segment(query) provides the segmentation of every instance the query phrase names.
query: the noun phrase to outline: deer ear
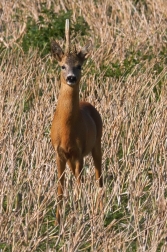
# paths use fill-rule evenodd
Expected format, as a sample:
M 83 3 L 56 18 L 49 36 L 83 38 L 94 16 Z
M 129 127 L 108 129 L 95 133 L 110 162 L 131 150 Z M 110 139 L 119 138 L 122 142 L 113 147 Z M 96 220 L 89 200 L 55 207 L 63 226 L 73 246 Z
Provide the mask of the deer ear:
M 79 53 L 77 54 L 81 61 L 84 62 L 84 61 L 88 56 L 89 55 L 92 48 L 92 42 L 90 41 L 89 40 L 83 48 L 82 47 Z
M 61 63 L 62 57 L 63 59 L 64 54 L 61 48 L 57 42 L 56 41 L 52 41 L 51 44 L 51 51 L 53 55 L 59 63 L 60 61 Z

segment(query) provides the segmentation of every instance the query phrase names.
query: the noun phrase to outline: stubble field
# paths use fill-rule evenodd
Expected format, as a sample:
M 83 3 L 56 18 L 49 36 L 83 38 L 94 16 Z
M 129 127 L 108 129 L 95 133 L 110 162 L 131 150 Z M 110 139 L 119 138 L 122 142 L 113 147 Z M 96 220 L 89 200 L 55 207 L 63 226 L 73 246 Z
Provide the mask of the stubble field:
M 70 252 L 89 251 L 143 251 L 154 252 L 167 250 L 167 134 L 167 5 L 165 0 L 122 1 L 80 0 L 81 1 L 55 0 L 12 1 L 1 0 L 0 7 L 0 251 L 45 251 L 49 252 L 56 251 Z M 102 147 L 103 153 L 102 164 L 104 184 L 103 193 L 104 210 L 96 212 L 95 208 L 98 192 L 98 188 L 95 182 L 93 162 L 91 156 L 85 157 L 84 168 L 84 174 L 85 182 L 82 186 L 81 191 L 82 196 L 77 207 L 74 191 L 76 185 L 75 180 L 68 168 L 66 170 L 66 177 L 62 216 L 62 222 L 60 226 L 54 226 L 55 214 L 57 203 L 57 174 L 54 151 L 51 145 L 50 136 L 50 128 L 56 106 L 60 86 L 59 77 L 60 70 L 57 64 L 52 58 L 49 49 L 49 41 L 55 37 L 63 46 L 64 36 L 64 21 L 66 17 L 70 17 L 72 28 L 72 43 L 76 44 L 78 48 L 91 39 L 93 43 L 92 53 L 83 68 L 80 86 L 80 98 L 93 104 L 101 114 L 103 122 L 103 130 Z

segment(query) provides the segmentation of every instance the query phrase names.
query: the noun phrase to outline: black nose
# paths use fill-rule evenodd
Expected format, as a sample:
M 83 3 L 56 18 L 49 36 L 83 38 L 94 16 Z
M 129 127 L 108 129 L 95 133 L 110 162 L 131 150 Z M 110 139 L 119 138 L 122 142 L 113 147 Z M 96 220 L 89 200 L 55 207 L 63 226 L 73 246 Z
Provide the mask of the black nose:
M 77 82 L 75 81 L 77 80 L 75 76 L 71 75 L 69 76 L 68 76 L 66 80 L 71 83 Z

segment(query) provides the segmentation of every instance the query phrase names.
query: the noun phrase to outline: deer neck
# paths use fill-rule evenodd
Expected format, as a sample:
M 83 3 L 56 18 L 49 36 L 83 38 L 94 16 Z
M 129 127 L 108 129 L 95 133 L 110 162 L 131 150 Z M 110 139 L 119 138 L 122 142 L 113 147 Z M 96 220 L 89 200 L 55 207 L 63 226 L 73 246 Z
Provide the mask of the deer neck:
M 65 125 L 69 127 L 74 125 L 78 117 L 79 111 L 79 85 L 73 86 L 75 87 L 71 87 L 68 85 L 63 83 L 62 85 L 61 83 L 61 87 L 60 91 L 57 105 L 56 112 L 59 117 L 59 120 L 62 125 Z

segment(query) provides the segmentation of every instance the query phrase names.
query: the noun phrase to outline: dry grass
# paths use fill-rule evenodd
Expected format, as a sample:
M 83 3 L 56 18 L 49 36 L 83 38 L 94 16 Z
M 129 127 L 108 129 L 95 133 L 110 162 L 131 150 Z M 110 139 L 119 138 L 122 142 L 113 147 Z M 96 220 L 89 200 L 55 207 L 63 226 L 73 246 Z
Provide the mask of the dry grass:
M 40 1 L 13 1 L 1 0 L 0 9 L 1 20 L 0 27 L 0 40 L 5 49 L 1 52 L 0 79 L 0 162 L 0 251 L 94 251 L 166 251 L 167 227 L 167 203 L 166 199 L 167 191 L 166 179 L 167 163 L 167 117 L 166 56 L 165 51 L 167 40 L 167 5 L 165 0 L 151 0 L 139 1 L 135 7 L 131 1 L 87 1 L 83 0 L 74 2 L 66 0 L 56 1 L 55 11 L 73 9 L 73 21 L 81 13 L 91 29 L 92 37 L 95 47 L 84 68 L 80 96 L 95 105 L 101 114 L 104 126 L 102 143 L 103 151 L 104 200 L 104 213 L 95 214 L 95 206 L 98 192 L 94 177 L 94 171 L 91 158 L 87 157 L 85 161 L 85 175 L 86 181 L 81 190 L 82 194 L 79 204 L 79 208 L 76 208 L 74 193 L 75 181 L 69 170 L 66 171 L 65 197 L 63 203 L 63 219 L 60 227 L 54 227 L 54 214 L 56 206 L 57 179 L 54 155 L 50 140 L 50 127 L 57 100 L 59 89 L 59 68 L 51 69 L 50 58 L 49 54 L 43 61 L 37 51 L 32 50 L 26 56 L 17 40 L 23 35 L 25 26 L 26 17 L 31 14 L 37 21 L 40 10 Z M 134 54 L 141 51 L 140 61 L 134 65 L 129 72 L 125 72 L 118 78 L 107 75 L 112 63 L 118 61 L 123 70 L 125 61 L 130 51 L 134 52 L 131 59 L 127 64 L 131 65 L 135 58 Z M 17 7 L 21 8 L 24 15 L 22 22 L 13 22 L 13 16 Z M 149 59 L 141 56 L 145 54 L 154 56 Z M 48 8 L 54 1 L 46 0 Z M 84 40 L 78 35 L 77 41 Z M 77 221 L 72 222 L 74 216 Z

